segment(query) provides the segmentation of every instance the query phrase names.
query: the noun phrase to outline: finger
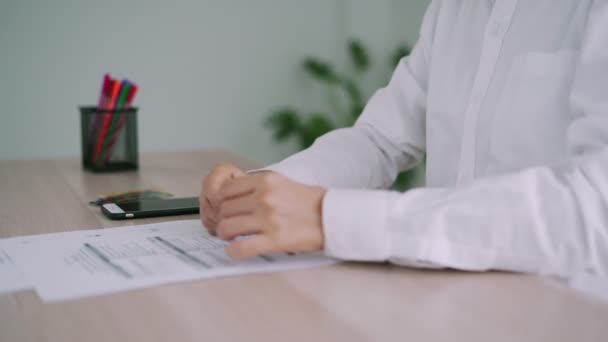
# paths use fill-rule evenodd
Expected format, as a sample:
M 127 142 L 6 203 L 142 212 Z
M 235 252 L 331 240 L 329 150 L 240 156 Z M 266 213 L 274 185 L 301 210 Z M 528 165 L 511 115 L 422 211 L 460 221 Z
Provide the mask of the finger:
M 217 226 L 217 233 L 219 237 L 225 240 L 231 240 L 239 236 L 261 233 L 262 231 L 262 225 L 260 219 L 252 215 L 247 215 L 243 216 L 238 216 L 222 220 Z
M 225 182 L 232 179 L 246 174 L 235 166 L 230 164 L 220 164 L 215 167 L 207 177 L 205 177 L 203 184 L 203 191 L 207 196 L 210 200 L 212 205 L 215 206 L 219 191 Z
M 219 218 L 223 220 L 234 216 L 250 214 L 254 213 L 255 209 L 257 205 L 256 197 L 252 194 L 248 194 L 240 197 L 236 197 L 222 201 L 219 212 Z
M 212 220 L 212 221 L 219 222 L 219 209 L 213 208 L 208 198 L 205 197 L 201 203 L 202 214 L 206 217 Z
M 227 255 L 235 259 L 241 259 L 250 258 L 262 254 L 271 253 L 275 253 L 279 251 L 279 248 L 273 240 L 267 236 L 263 235 L 255 235 L 237 241 L 231 242 L 226 248 Z
M 235 166 L 232 170 L 232 172 L 231 176 L 233 179 L 236 178 L 240 177 L 248 175 L 247 174 L 247 173 L 241 169 L 236 167 Z
M 204 227 L 205 226 L 205 222 L 203 220 L 206 209 L 204 205 L 206 197 L 205 194 L 205 184 L 206 176 L 202 178 L 202 183 L 200 192 L 199 197 L 199 209 L 201 221 Z
M 203 225 L 209 233 L 210 234 L 215 236 L 217 234 L 216 231 L 217 223 L 214 222 L 205 217 L 201 217 L 201 222 L 202 220 Z
M 236 178 L 230 181 L 225 183 L 222 187 L 219 192 L 222 201 L 235 197 L 245 195 L 251 193 L 255 191 L 256 181 L 256 177 L 250 176 L 246 177 L 242 177 Z

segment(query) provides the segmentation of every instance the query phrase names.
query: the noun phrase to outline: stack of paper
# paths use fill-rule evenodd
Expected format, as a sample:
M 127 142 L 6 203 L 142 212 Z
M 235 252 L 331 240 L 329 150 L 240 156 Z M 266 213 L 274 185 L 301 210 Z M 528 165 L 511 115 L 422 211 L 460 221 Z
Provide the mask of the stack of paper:
M 226 242 L 209 235 L 197 220 L 189 220 L 111 229 L 79 231 L 0 240 L 0 293 L 33 287 L 44 301 L 64 300 L 180 281 L 257 272 L 280 271 L 331 264 L 336 262 L 320 254 L 276 255 L 263 255 L 252 259 L 236 262 L 226 256 L 224 250 Z

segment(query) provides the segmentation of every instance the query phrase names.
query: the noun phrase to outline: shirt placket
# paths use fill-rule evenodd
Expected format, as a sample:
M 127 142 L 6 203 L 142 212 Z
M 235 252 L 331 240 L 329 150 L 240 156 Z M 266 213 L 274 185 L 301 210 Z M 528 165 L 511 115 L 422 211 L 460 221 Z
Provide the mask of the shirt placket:
M 479 130 L 478 121 L 480 113 L 480 109 L 493 76 L 507 30 L 511 23 L 517 2 L 517 0 L 496 0 L 487 24 L 481 51 L 480 60 L 465 112 L 463 127 L 463 135 L 457 182 L 460 184 L 474 180 L 476 175 L 477 153 L 477 139 Z

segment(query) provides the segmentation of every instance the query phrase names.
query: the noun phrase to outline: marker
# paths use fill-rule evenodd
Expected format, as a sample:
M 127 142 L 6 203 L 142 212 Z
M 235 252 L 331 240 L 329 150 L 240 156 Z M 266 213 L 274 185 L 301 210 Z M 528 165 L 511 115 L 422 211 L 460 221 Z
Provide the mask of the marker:
M 108 111 L 104 114 L 103 121 L 99 134 L 95 148 L 94 158 L 93 161 L 96 162 L 102 161 L 99 158 L 103 143 L 106 138 L 107 131 L 109 126 L 112 115 L 112 110 L 114 110 L 120 88 L 120 82 L 112 79 L 111 83 L 109 97 L 106 103 L 106 108 Z
M 126 120 L 128 113 L 122 113 L 118 122 L 117 126 L 112 135 L 110 139 L 110 142 L 107 149 L 104 160 L 104 163 L 107 163 L 110 158 L 113 151 L 113 146 L 114 146 L 122 128 Z M 131 84 L 130 90 L 126 100 L 126 104 L 124 108 L 130 108 L 138 89 L 138 86 L 134 84 Z
M 107 96 L 109 92 L 111 78 L 109 73 L 105 73 L 103 78 L 102 85 L 98 102 L 97 107 L 97 111 L 93 118 L 93 123 L 90 129 L 89 138 L 87 144 L 88 151 L 93 152 L 93 147 L 96 140 L 97 135 L 99 128 L 101 120 L 102 121 L 100 116 L 102 116 L 97 113 L 101 110 L 106 106 Z
M 116 126 L 120 116 L 113 112 L 106 136 L 111 137 L 104 139 L 102 148 L 100 153 L 104 157 L 107 153 L 107 148 L 109 145 L 112 136 L 114 135 Z M 130 85 L 128 80 L 124 79 L 120 84 L 120 88 L 118 97 L 114 109 L 123 109 L 123 107 L 126 102 L 127 97 L 130 90 Z M 104 158 L 104 163 L 107 163 L 107 158 Z

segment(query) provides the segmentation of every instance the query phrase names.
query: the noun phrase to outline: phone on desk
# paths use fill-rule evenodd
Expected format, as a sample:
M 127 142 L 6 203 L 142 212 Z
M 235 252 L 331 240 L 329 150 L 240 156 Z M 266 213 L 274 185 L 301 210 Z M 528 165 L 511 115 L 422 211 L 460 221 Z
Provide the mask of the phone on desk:
M 113 220 L 127 219 L 149 217 L 188 214 L 194 214 L 199 213 L 199 202 L 198 197 L 189 197 L 187 198 L 150 199 L 143 199 L 120 203 L 107 203 L 102 205 L 101 210 L 105 216 Z

